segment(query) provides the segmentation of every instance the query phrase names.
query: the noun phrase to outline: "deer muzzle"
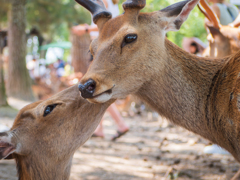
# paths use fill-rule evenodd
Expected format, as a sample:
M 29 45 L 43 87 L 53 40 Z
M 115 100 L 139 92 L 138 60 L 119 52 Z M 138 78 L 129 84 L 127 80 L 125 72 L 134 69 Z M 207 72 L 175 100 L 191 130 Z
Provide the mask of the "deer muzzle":
M 86 99 L 88 98 L 92 98 L 93 96 L 93 94 L 95 90 L 96 86 L 96 82 L 93 80 L 92 79 L 88 80 L 85 84 L 81 84 L 81 82 L 78 87 L 80 92 L 81 92 L 81 96 Z

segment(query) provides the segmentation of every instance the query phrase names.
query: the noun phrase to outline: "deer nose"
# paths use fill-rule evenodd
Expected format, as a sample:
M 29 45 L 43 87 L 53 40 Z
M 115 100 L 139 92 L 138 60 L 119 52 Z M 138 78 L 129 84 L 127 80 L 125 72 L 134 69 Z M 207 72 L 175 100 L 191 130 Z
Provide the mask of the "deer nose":
M 93 94 L 95 90 L 96 86 L 96 82 L 93 80 L 92 79 L 88 80 L 85 84 L 79 84 L 79 86 L 78 86 L 80 93 L 81 91 L 81 96 L 86 99 L 87 98 L 92 98 L 93 96 Z

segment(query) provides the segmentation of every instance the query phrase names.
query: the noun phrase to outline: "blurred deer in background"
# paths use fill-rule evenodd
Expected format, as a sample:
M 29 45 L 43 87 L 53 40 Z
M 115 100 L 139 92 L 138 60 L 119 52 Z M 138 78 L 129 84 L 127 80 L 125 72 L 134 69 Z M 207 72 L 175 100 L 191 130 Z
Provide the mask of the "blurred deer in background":
M 212 24 L 207 26 L 208 31 L 209 29 L 210 35 L 208 35 L 209 47 L 207 47 L 203 53 L 204 58 L 205 57 L 218 57 L 216 58 L 224 57 L 231 54 L 236 53 L 240 48 L 240 30 L 238 27 L 240 24 L 240 13 L 238 16 L 235 21 L 230 25 L 232 26 L 225 26 L 221 25 L 217 16 L 205 0 L 200 0 L 200 2 L 198 6 L 201 11 L 209 21 Z
M 26 106 L 19 112 L 11 129 L 9 132 L 0 133 L 0 159 L 7 157 L 16 159 L 19 180 L 65 180 L 69 179 L 72 159 L 75 151 L 90 137 L 99 123 L 105 111 L 113 101 L 102 104 L 93 104 L 82 98 L 79 93 L 78 87 L 75 85 L 61 92 L 46 100 L 36 102 Z
M 104 103 L 111 99 L 123 98 L 130 94 L 134 94 L 148 104 L 161 115 L 176 124 L 196 133 L 229 151 L 235 157 L 237 161 L 240 161 L 240 143 L 239 141 L 240 133 L 240 52 L 231 56 L 220 59 L 204 58 L 189 54 L 169 41 L 165 38 L 166 32 L 179 30 L 179 29 L 199 0 L 189 0 L 176 3 L 156 12 L 148 13 L 140 13 L 140 11 L 145 5 L 145 0 L 127 0 L 123 5 L 125 13 L 111 20 L 111 15 L 105 8 L 100 0 L 95 1 L 76 0 L 82 5 L 90 11 L 93 15 L 93 19 L 100 31 L 99 37 L 92 42 L 90 46 L 90 51 L 93 56 L 93 61 L 85 76 L 80 80 L 79 88 L 82 97 L 93 103 Z

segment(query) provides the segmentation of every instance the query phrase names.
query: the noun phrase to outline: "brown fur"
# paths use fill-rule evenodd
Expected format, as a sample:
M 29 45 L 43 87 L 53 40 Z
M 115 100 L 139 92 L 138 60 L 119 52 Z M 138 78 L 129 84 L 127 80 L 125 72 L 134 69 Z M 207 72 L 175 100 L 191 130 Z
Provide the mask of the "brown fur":
M 11 136 L 11 142 L 7 142 L 11 144 L 16 148 L 13 156 L 17 163 L 17 167 L 20 180 L 65 180 L 69 179 L 72 158 L 75 151 L 91 136 L 101 119 L 105 111 L 112 101 L 104 104 L 92 104 L 80 97 L 79 91 L 77 86 L 73 86 L 65 90 L 44 101 L 39 101 L 31 104 L 25 107 L 19 112 L 11 129 L 7 134 L 0 134 L 0 144 L 7 137 Z M 43 114 L 46 107 L 52 104 L 59 104 L 51 113 L 44 117 Z
M 175 14 L 174 12 L 168 13 L 160 11 L 151 13 L 141 13 L 138 17 L 136 22 L 132 21 L 133 17 L 128 20 L 130 14 L 128 11 L 128 16 L 122 15 L 105 23 L 100 33 L 100 37 L 91 44 L 90 49 L 94 57 L 94 60 L 85 76 L 82 78 L 81 83 L 85 84 L 90 78 L 96 82 L 96 88 L 93 96 L 104 92 L 114 87 L 111 94 L 100 99 L 94 98 L 88 99 L 90 102 L 101 103 L 113 98 L 123 98 L 129 94 L 133 94 L 143 100 L 153 108 L 161 115 L 173 122 L 208 139 L 226 149 L 240 162 L 239 126 L 240 98 L 238 86 L 240 67 L 240 53 L 221 59 L 203 58 L 192 55 L 184 51 L 166 39 L 164 30 L 170 26 L 175 17 L 167 17 L 168 14 Z M 139 38 L 121 49 L 121 44 L 125 36 L 130 33 L 137 34 Z M 136 12 L 131 15 L 136 17 Z

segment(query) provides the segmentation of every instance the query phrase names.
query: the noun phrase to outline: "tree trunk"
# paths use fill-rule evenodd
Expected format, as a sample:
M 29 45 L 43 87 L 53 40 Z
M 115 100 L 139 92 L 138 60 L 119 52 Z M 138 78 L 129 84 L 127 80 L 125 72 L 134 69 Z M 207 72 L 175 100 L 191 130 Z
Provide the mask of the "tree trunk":
M 9 55 L 8 74 L 7 87 L 7 91 L 8 95 L 13 97 L 18 98 L 25 100 L 34 100 L 33 92 L 32 91 L 31 86 L 31 82 L 30 77 L 28 71 L 26 67 L 26 59 L 25 61 L 26 53 L 26 35 L 25 31 L 26 23 L 26 15 L 25 8 L 26 0 L 14 0 L 10 11 L 9 24 L 8 39 Z
M 3 68 L 3 61 L 2 56 L 3 58 L 3 53 L 4 39 L 5 35 L 0 32 L 0 107 L 2 106 L 6 106 L 8 105 L 7 100 L 7 98 L 5 88 Z
M 2 55 L 0 55 L 0 107 L 2 106 L 6 106 L 8 105 L 7 100 L 6 92 L 5 90 L 5 86 L 3 72 L 3 66 Z
M 80 72 L 84 74 L 86 73 L 90 63 L 90 59 L 89 46 L 91 41 L 90 38 L 89 34 L 84 34 L 86 35 L 79 36 L 72 34 L 71 35 L 72 46 L 71 50 L 72 60 L 72 65 L 74 69 L 74 72 Z

